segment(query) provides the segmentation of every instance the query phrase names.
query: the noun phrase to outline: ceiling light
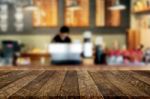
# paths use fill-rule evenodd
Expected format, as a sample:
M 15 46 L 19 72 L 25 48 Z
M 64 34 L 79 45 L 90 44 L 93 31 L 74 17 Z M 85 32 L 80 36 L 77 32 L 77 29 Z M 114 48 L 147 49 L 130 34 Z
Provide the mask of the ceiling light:
M 78 10 L 82 7 L 80 7 L 77 0 L 72 0 L 71 4 L 68 6 L 68 9 L 71 10 L 75 11 L 73 10 Z
M 35 4 L 34 6 L 33 0 L 30 0 L 29 5 L 25 6 L 25 10 L 30 11 L 32 11 L 37 10 L 37 6 Z
M 118 0 L 116 0 L 114 4 L 110 7 L 109 6 L 109 10 L 125 10 L 126 8 L 126 6 L 119 3 L 121 2 Z

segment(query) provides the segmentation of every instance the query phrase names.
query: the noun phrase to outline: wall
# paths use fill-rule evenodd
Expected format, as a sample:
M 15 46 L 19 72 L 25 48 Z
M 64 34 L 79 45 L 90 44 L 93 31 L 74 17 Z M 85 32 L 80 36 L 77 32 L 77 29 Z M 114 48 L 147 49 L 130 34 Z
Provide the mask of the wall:
M 143 45 L 147 48 L 148 47 L 150 47 L 150 29 L 145 30 L 143 29 L 142 28 L 141 35 L 141 44 L 145 44 Z
M 35 47 L 40 48 L 44 48 L 45 45 L 49 43 L 54 35 L 53 33 L 52 33 L 48 35 L 42 35 L 38 34 L 34 35 L 35 32 L 40 32 L 42 34 L 45 30 L 44 31 L 43 31 L 36 29 L 34 30 L 36 31 L 32 31 L 33 35 L 31 34 L 29 34 L 30 32 L 27 33 L 30 35 L 26 35 L 25 33 L 22 35 L 2 35 L 1 33 L 0 37 L 0 41 L 5 40 L 17 40 L 22 42 L 26 44 L 24 45 L 27 45 L 25 49 L 26 50 L 28 50 Z M 126 36 L 124 32 L 115 33 L 111 31 L 112 30 L 108 27 L 109 28 L 101 29 L 103 28 L 99 29 L 99 27 L 95 32 L 99 32 L 99 35 L 103 36 L 104 38 L 104 40 L 107 46 L 111 47 L 114 40 L 118 40 L 118 43 L 119 41 L 120 45 L 122 45 L 126 44 Z M 124 24 L 122 26 L 128 27 L 129 22 L 129 18 L 128 9 L 126 10 L 122 13 L 123 15 L 122 22 L 120 23 Z M 73 34 L 70 36 L 74 39 L 72 40 L 80 39 L 78 40 L 82 41 L 82 33 L 81 36 L 78 32 L 78 34 L 73 33 L 75 34 Z M 95 20 L 93 15 L 95 15 L 95 8 L 93 7 L 91 7 L 90 11 L 91 9 L 92 13 L 90 17 L 92 21 L 93 20 L 92 24 L 94 24 Z M 59 5 L 61 5 L 59 9 L 61 13 L 59 17 L 59 18 L 63 16 L 63 11 L 61 11 L 62 9 L 62 4 Z M 25 22 L 28 23 L 33 22 L 27 17 L 25 18 L 27 18 Z M 121 2 L 128 5 L 127 1 L 128 0 L 121 0 Z M 94 38 L 98 36 L 98 33 L 96 34 L 94 34 L 93 41 L 96 39 Z M 93 1 L 95 0 L 89 0 L 91 1 L 91 5 L 93 6 Z M 30 25 L 27 25 L 27 28 L 30 27 L 31 23 Z M 27 14 L 30 18 L 30 14 L 24 13 Z M 49 33 L 49 30 L 46 30 L 47 33 L 48 31 Z M 112 33 L 107 33 L 108 31 Z M 62 21 L 64 20 L 60 20 L 58 21 Z M 117 32 L 117 30 L 114 31 Z M 128 6 L 126 7 L 129 8 Z M 93 25 L 92 26 L 93 28 Z M 102 35 L 101 34 L 102 32 Z
M 25 48 L 25 50 L 30 50 L 32 48 L 41 48 L 41 49 L 45 48 L 45 45 L 49 43 L 54 35 L 0 35 L 0 41 L 5 40 L 16 40 L 20 41 L 26 45 L 28 45 Z M 104 37 L 104 40 L 107 46 L 111 47 L 114 40 L 118 40 L 121 46 L 122 45 L 126 44 L 126 36 L 123 34 L 111 34 L 113 35 L 109 34 L 110 35 L 105 34 L 107 35 L 101 35 L 102 36 Z M 82 42 L 82 35 L 77 34 L 75 35 L 71 35 L 71 38 L 74 40 L 72 41 L 79 40 Z M 94 42 L 96 37 L 99 36 L 99 35 L 94 35 L 93 38 L 93 42 Z
M 149 23 L 150 18 L 150 16 L 150 14 L 140 15 L 141 16 L 137 15 L 133 14 L 135 13 L 131 13 L 131 28 L 139 31 L 141 36 L 141 41 L 139 42 L 145 46 L 145 48 L 150 47 L 150 28 L 146 28 L 139 24 L 139 21 L 144 20 Z M 131 6 L 133 7 L 134 2 L 138 0 L 130 0 L 132 1 Z M 145 17 L 148 17 L 149 17 L 149 18 L 146 19 L 148 20 L 145 20 Z

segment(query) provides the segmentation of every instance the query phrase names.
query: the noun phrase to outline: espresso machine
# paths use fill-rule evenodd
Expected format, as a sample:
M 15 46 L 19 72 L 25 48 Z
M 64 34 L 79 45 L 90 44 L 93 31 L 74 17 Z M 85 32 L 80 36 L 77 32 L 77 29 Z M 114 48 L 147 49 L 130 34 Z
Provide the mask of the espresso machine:
M 20 45 L 18 41 L 8 40 L 4 40 L 6 41 L 2 41 L 1 44 L 1 48 L 0 61 L 0 65 L 6 66 L 9 65 L 15 65 L 15 62 L 17 58 L 18 54 L 19 52 L 20 54 L 21 49 L 23 46 L 21 43 Z

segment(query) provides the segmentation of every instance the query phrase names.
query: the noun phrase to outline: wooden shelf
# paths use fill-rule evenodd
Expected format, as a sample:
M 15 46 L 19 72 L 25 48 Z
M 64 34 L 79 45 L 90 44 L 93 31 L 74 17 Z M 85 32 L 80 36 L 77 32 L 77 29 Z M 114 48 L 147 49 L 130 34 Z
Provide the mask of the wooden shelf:
M 149 13 L 150 15 L 150 7 L 142 9 L 141 10 L 133 11 L 133 13 L 138 14 L 148 14 Z

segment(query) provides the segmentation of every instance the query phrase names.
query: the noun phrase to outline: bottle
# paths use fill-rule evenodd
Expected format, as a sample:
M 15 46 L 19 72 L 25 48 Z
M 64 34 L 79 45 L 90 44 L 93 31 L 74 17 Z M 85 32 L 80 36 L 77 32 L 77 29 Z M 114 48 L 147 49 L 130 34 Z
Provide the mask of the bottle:
M 104 48 L 104 44 L 103 37 L 100 36 L 96 38 L 95 45 L 96 45 L 95 50 L 95 64 L 106 64 L 106 54 L 103 50 Z
M 41 65 L 44 65 L 45 63 L 45 58 L 43 57 L 41 57 L 40 61 Z

